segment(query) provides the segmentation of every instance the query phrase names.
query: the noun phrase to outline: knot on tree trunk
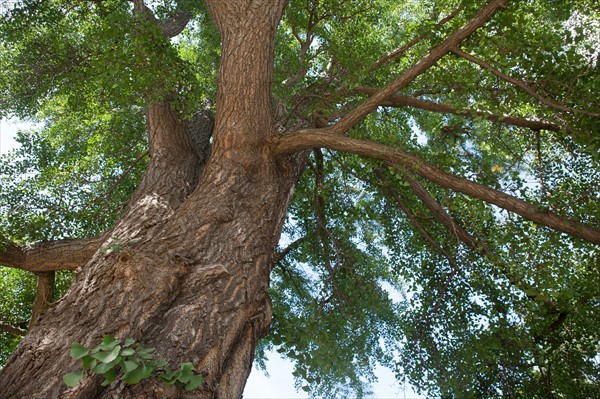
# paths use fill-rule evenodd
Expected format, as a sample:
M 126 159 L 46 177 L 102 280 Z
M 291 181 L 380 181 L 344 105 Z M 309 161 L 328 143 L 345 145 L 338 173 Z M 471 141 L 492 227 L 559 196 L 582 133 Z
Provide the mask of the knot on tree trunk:
M 200 159 L 206 162 L 210 156 L 211 148 L 211 139 L 214 127 L 214 115 L 212 111 L 208 109 L 201 109 L 193 114 L 189 123 L 189 130 L 190 132 L 192 145 L 196 153 Z

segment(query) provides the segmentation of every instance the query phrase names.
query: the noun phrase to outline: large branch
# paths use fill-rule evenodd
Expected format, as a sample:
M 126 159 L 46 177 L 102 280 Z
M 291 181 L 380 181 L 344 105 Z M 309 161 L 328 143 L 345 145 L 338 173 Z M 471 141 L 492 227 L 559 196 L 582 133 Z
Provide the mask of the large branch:
M 18 327 L 14 326 L 10 324 L 4 323 L 0 321 L 0 331 L 3 331 L 15 336 L 24 336 L 28 332 L 27 331 Z
M 498 10 L 506 6 L 508 0 L 491 0 L 488 4 L 481 9 L 470 21 L 453 33 L 438 46 L 433 49 L 399 77 L 358 106 L 351 112 L 334 125 L 325 129 L 329 132 L 335 134 L 343 134 L 366 117 L 387 99 L 387 98 L 403 88 L 434 65 L 461 42 L 470 35 L 485 24 Z
M 158 21 L 161 31 L 166 37 L 171 38 L 176 36 L 181 33 L 191 19 L 191 15 L 187 12 L 181 9 L 177 9 L 169 18 L 163 19 Z
M 0 250 L 0 265 L 24 270 L 36 273 L 47 272 L 61 270 L 73 270 L 87 263 L 98 249 L 103 239 L 99 237 L 94 238 L 78 239 L 68 239 L 57 241 L 44 242 L 27 247 L 18 246 L 11 243 L 3 246 Z
M 174 37 L 181 33 L 191 19 L 191 14 L 181 8 L 180 4 L 177 5 L 177 8 L 169 18 L 161 19 L 157 19 L 152 11 L 144 4 L 144 0 L 130 0 L 134 5 L 134 11 L 139 14 L 145 16 L 159 26 L 163 35 L 168 38 Z
M 414 97 L 398 94 L 394 94 L 386 99 L 381 105 L 387 106 L 400 107 L 408 106 L 432 112 L 458 115 L 467 118 L 479 117 L 497 123 L 528 128 L 534 130 L 544 130 L 558 132 L 562 129 L 560 126 L 545 121 L 511 116 L 502 114 L 500 115 L 484 110 L 474 110 L 461 108 L 457 108 L 447 104 L 424 100 Z M 358 87 L 353 90 L 358 93 L 373 95 L 377 93 L 379 89 L 368 87 Z
M 536 92 L 523 81 L 507 75 L 496 69 L 490 64 L 471 55 L 463 51 L 457 47 L 454 47 L 451 51 L 457 55 L 469 61 L 478 65 L 482 68 L 487 70 L 497 77 L 514 85 L 520 88 L 543 104 L 551 108 L 570 113 L 578 113 L 595 118 L 600 118 L 600 114 L 593 112 L 571 108 L 558 103 L 541 95 Z
M 280 136 L 274 148 L 275 152 L 282 155 L 287 155 L 311 148 L 323 148 L 357 154 L 361 156 L 383 160 L 389 165 L 403 167 L 442 187 L 450 189 L 484 201 L 520 215 L 526 219 L 590 242 L 600 244 L 600 231 L 588 225 L 552 213 L 520 199 L 478 183 L 445 172 L 426 162 L 418 157 L 391 146 L 366 140 L 352 138 L 341 135 L 329 134 L 325 131 L 309 130 L 287 135 Z
M 273 259 L 273 264 L 277 263 L 284 259 L 289 253 L 297 249 L 304 240 L 305 242 L 306 236 L 302 236 L 289 244 L 288 246 L 281 251 L 278 252 L 274 254 Z

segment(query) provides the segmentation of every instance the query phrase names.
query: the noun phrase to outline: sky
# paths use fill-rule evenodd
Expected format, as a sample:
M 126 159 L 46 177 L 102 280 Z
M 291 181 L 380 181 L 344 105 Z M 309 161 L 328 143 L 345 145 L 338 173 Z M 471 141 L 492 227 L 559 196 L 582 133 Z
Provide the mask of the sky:
M 267 370 L 269 377 L 267 377 L 263 371 L 253 367 L 244 392 L 244 399 L 294 399 L 307 398 L 306 393 L 302 391 L 298 392 L 294 387 L 293 364 L 289 361 L 284 359 L 276 352 L 268 353 Z M 378 381 L 373 387 L 373 399 L 420 399 L 425 398 L 416 394 L 409 386 L 405 387 L 399 384 L 390 370 L 381 367 L 376 370 Z M 4 154 L 19 145 L 14 139 L 17 131 L 31 128 L 31 124 L 21 122 L 14 120 L 0 120 L 0 154 Z

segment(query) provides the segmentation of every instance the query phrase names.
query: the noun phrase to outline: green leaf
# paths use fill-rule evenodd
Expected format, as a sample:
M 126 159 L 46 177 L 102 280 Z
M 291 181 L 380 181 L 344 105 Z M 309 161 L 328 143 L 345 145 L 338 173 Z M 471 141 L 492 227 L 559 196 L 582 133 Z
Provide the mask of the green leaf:
M 109 363 L 116 359 L 119 355 L 121 348 L 118 344 L 109 352 L 104 351 L 100 352 L 97 353 L 93 355 L 97 360 L 103 363 Z
M 174 371 L 169 373 L 165 373 L 161 375 L 160 374 L 160 378 L 164 380 L 168 385 L 171 385 L 178 381 L 178 380 L 181 375 L 181 371 L 180 370 L 176 370 Z
M 121 351 L 121 355 L 124 356 L 130 356 L 135 354 L 135 350 L 131 348 L 126 348 Z
M 79 384 L 80 381 L 83 377 L 83 370 L 80 370 L 75 372 L 64 375 L 63 378 L 64 383 L 69 387 L 73 387 Z
M 185 371 L 191 371 L 195 368 L 194 367 L 193 363 L 189 362 L 184 362 L 186 363 L 181 363 L 180 368 L 180 370 Z
M 142 367 L 139 367 L 131 371 L 124 374 L 121 379 L 127 383 L 131 385 L 139 383 L 142 379 L 146 378 L 152 374 L 153 370 L 152 368 L 145 366 L 147 365 L 142 365 Z
M 92 356 L 86 355 L 81 359 L 83 363 L 83 368 L 85 369 L 89 368 L 93 368 L 95 367 L 97 363 L 97 359 L 93 358 Z
M 128 360 L 122 362 L 123 366 L 123 370 L 124 369 L 126 373 L 134 370 L 140 366 L 135 362 Z
M 144 348 L 140 345 L 138 345 L 138 353 L 139 357 L 146 360 L 153 359 L 154 356 L 152 354 L 155 350 L 155 348 Z
M 88 355 L 89 351 L 87 348 L 76 342 L 74 342 L 71 346 L 70 356 L 74 359 L 80 359 L 87 355 Z
M 196 374 L 191 377 L 189 381 L 185 386 L 185 391 L 190 391 L 195 389 L 202 385 L 203 380 L 203 376 L 199 374 Z
M 127 348 L 133 345 L 136 341 L 135 339 L 131 338 L 127 338 L 122 346 L 126 348 Z
M 182 383 L 185 384 L 189 382 L 191 377 L 194 375 L 192 371 L 186 370 L 181 372 L 181 376 L 177 379 Z
M 119 340 L 109 335 L 104 335 L 102 340 L 102 344 L 108 347 L 110 346 L 114 347 L 115 345 L 119 343 Z
M 106 386 L 113 382 L 116 378 L 117 374 L 117 372 L 116 368 L 112 368 L 105 373 L 103 374 L 105 378 L 101 385 L 104 386 Z
M 93 368 L 93 372 L 97 373 L 98 374 L 104 374 L 115 367 L 119 362 L 121 360 L 117 359 L 114 359 L 113 361 L 106 363 L 99 363 Z

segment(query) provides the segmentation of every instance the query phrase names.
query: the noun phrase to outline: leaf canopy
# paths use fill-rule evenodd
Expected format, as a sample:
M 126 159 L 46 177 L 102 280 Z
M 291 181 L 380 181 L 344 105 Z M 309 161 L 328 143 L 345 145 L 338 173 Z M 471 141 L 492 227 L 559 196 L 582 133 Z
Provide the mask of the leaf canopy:
M 257 349 L 259 366 L 270 349 L 294 361 L 297 385 L 316 397 L 367 396 L 378 364 L 392 368 L 399 378 L 433 397 L 595 397 L 600 389 L 599 347 L 600 337 L 600 254 L 596 245 L 530 222 L 515 214 L 429 182 L 404 169 L 341 152 L 313 150 L 306 171 L 298 183 L 284 229 L 280 256 L 273 268 L 271 291 L 274 317 L 271 334 Z M 104 231 L 117 219 L 147 165 L 144 104 L 157 99 L 172 98 L 184 118 L 214 102 L 220 39 L 204 7 L 196 2 L 155 2 L 150 6 L 158 18 L 168 17 L 179 6 L 193 15 L 184 32 L 169 42 L 153 24 L 136 15 L 126 1 L 22 0 L 0 16 L 0 113 L 39 122 L 39 128 L 18 134 L 21 148 L 3 156 L 0 166 L 0 236 L 24 244 L 70 237 L 89 237 Z M 546 211 L 600 228 L 600 173 L 599 74 L 600 15 L 593 1 L 528 0 L 511 2 L 484 26 L 401 91 L 402 98 L 391 98 L 350 131 L 349 136 L 387 144 L 415 155 L 441 169 L 527 201 Z M 273 93 L 278 126 L 282 132 L 310 126 L 329 126 L 411 66 L 472 17 L 486 3 L 480 0 L 447 1 L 347 0 L 290 0 L 277 32 Z M 0 267 L 1 314 L 11 325 L 25 322 L 33 299 L 33 279 L 23 272 Z M 4 361 L 18 340 L 0 331 L 0 360 Z M 133 380 L 143 373 L 142 368 L 128 371 Z M 544 128 L 527 127 L 543 122 Z

